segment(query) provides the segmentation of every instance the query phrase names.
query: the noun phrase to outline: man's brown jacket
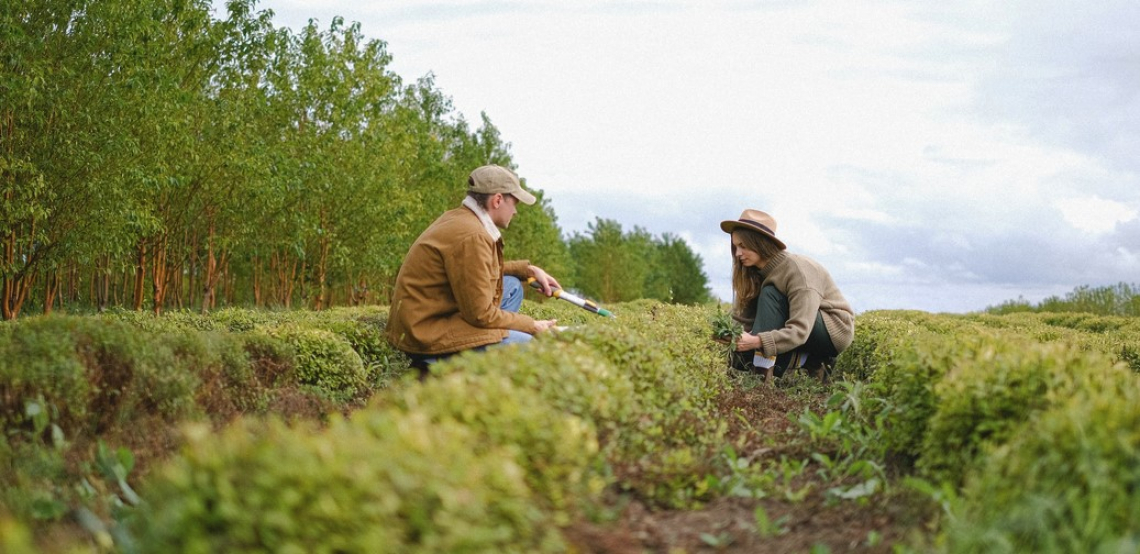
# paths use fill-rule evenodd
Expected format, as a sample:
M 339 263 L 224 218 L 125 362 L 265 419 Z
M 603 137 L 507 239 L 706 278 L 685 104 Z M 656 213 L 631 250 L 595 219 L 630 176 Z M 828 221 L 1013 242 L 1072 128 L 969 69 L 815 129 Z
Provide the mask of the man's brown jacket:
M 444 213 L 423 232 L 412 245 L 398 273 L 389 313 L 386 336 L 391 345 L 405 352 L 430 355 L 456 352 L 503 341 L 509 329 L 536 334 L 535 320 L 528 316 L 502 310 L 500 306 L 504 273 L 526 279 L 529 260 L 503 262 L 502 240 L 494 241 L 476 214 L 463 205 Z

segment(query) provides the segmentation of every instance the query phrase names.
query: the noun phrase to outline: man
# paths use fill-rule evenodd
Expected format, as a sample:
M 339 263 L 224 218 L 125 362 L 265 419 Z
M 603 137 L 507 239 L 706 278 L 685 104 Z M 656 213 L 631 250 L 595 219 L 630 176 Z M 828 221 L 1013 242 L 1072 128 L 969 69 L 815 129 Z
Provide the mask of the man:
M 489 345 L 524 342 L 556 325 L 556 320 L 537 320 L 519 313 L 523 296 L 523 280 L 532 276 L 548 297 L 560 284 L 542 269 L 524 260 L 504 262 L 501 229 L 507 229 L 517 210 L 518 201 L 533 206 L 536 198 L 523 188 L 514 172 L 501 166 L 487 165 L 476 169 L 469 175 L 467 196 L 460 207 L 447 211 L 431 224 L 412 245 L 398 273 L 389 313 L 387 337 L 390 344 L 407 354 L 423 376 L 431 363 L 465 350 L 481 349 Z

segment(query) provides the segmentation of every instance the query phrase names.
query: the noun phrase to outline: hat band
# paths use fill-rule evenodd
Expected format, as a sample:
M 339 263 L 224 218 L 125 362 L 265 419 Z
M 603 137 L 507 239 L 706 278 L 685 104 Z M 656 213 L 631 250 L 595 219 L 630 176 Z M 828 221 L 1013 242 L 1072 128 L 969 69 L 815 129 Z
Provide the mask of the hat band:
M 758 227 L 770 235 L 774 237 L 775 236 L 775 232 L 765 225 L 759 222 L 753 220 L 747 219 L 740 219 L 739 222 L 747 223 Z

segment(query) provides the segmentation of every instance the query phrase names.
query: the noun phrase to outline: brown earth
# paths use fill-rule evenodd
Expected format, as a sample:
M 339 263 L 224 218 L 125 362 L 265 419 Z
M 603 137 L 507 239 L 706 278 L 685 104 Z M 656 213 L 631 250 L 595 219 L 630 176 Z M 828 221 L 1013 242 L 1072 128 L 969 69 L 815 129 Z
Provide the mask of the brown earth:
M 921 548 L 928 538 L 925 523 L 933 517 L 931 503 L 895 486 L 891 494 L 876 494 L 868 501 L 828 501 L 825 491 L 841 482 L 823 481 L 807 472 L 794 488 L 811 487 L 811 492 L 798 502 L 780 498 L 719 498 L 693 510 L 656 510 L 635 499 L 626 501 L 615 521 L 601 524 L 579 523 L 568 532 L 569 538 L 581 552 L 624 554 L 735 553 L 890 553 L 896 544 Z M 827 393 L 821 386 L 816 394 L 790 393 L 779 386 L 763 385 L 733 389 L 720 403 L 724 419 L 730 423 L 729 436 L 740 455 L 754 461 L 810 458 L 804 437 L 788 415 L 803 413 L 805 408 L 821 413 Z M 760 507 L 770 522 L 779 522 L 767 535 L 759 532 L 756 513 Z

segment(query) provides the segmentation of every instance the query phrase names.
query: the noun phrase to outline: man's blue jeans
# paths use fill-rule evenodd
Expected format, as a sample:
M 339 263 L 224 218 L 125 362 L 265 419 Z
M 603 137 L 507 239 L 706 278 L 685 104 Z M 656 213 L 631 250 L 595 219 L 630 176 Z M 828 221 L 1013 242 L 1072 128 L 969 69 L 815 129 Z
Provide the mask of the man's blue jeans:
M 519 278 L 512 276 L 504 276 L 503 281 L 503 296 L 501 301 L 500 308 L 506 311 L 518 313 L 521 308 L 524 295 L 524 290 L 522 282 Z M 523 343 L 528 342 L 533 339 L 533 335 L 515 330 L 508 330 L 508 336 L 499 344 L 503 345 Z

